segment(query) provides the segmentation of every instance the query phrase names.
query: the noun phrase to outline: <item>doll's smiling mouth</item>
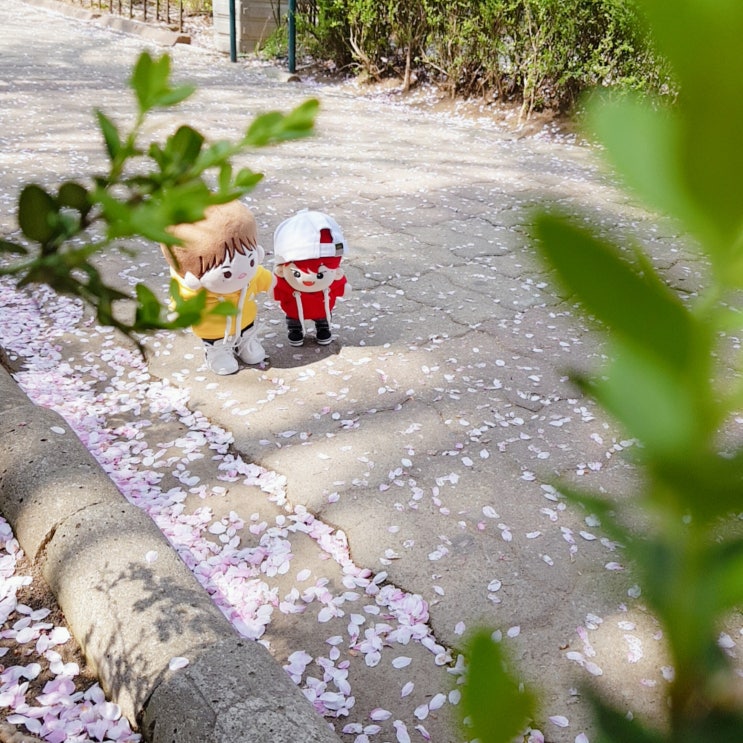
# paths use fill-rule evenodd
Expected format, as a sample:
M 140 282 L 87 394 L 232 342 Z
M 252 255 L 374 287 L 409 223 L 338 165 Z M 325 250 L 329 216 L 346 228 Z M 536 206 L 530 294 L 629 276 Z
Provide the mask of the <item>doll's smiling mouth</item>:
M 313 281 L 303 281 L 302 284 L 306 286 L 313 286 L 315 282 Z

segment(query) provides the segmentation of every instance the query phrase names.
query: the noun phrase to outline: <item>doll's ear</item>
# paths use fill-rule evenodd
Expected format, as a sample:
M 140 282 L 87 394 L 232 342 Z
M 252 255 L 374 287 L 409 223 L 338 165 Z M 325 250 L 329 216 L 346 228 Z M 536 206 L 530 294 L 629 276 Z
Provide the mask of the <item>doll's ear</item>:
M 192 273 L 188 271 L 183 278 L 183 282 L 185 286 L 189 289 L 193 291 L 199 291 L 202 287 L 201 281 Z
M 256 253 L 257 257 L 257 263 L 260 264 L 264 261 L 265 257 L 265 251 L 263 247 L 259 245 L 258 244 L 255 248 Z
M 274 267 L 273 272 L 275 276 L 283 278 L 284 277 L 284 273 L 285 265 L 283 264 L 279 264 L 275 266 Z

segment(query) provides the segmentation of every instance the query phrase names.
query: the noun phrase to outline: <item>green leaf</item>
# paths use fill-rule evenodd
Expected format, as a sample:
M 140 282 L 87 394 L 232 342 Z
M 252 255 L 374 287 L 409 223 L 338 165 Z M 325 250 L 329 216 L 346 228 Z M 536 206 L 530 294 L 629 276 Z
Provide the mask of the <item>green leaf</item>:
M 602 378 L 589 386 L 588 390 L 607 411 L 623 424 L 630 436 L 638 438 L 644 444 L 646 457 L 679 458 L 693 450 L 700 437 L 700 432 L 706 432 L 703 410 L 706 399 L 696 399 L 686 379 L 680 375 L 646 348 L 624 344 L 615 344 L 614 358 Z
M 50 242 L 57 234 L 54 226 L 58 210 L 54 199 L 43 189 L 36 185 L 32 184 L 24 187 L 20 195 L 18 217 L 19 225 L 23 233 L 29 238 L 43 244 Z
M 170 294 L 176 317 L 171 323 L 172 328 L 185 327 L 189 327 L 200 322 L 206 306 L 207 293 L 206 290 L 202 290 L 192 297 L 188 299 L 184 299 L 180 294 L 178 282 L 173 278 L 170 283 Z
M 135 289 L 137 301 L 137 306 L 135 318 L 135 326 L 142 329 L 158 327 L 162 327 L 161 318 L 163 307 L 153 291 L 143 284 L 137 284 Z
M 87 189 L 78 183 L 73 181 L 69 181 L 62 184 L 58 190 L 57 201 L 60 206 L 69 207 L 78 211 L 81 215 L 85 215 L 89 210 L 91 205 Z
M 506 668 L 504 655 L 501 645 L 493 641 L 489 632 L 482 631 L 475 634 L 468 644 L 468 670 L 462 698 L 462 714 L 469 722 L 466 731 L 468 738 L 476 738 L 483 743 L 511 743 L 514 737 L 524 730 L 533 712 L 534 701 L 530 692 L 522 689 Z
M 232 303 L 227 301 L 216 303 L 216 305 L 206 314 L 225 317 L 231 317 L 237 315 L 237 307 Z
M 138 235 L 160 243 L 173 244 L 177 241 L 167 229 L 173 225 L 198 221 L 203 218 L 205 207 L 220 201 L 222 196 L 211 192 L 203 181 L 195 180 L 170 188 L 163 188 L 158 191 L 157 195 L 135 205 L 120 202 L 104 190 L 100 189 L 93 193 L 95 201 L 100 204 L 108 226 L 107 235 L 109 239 Z
M 135 234 L 130 227 L 130 223 L 131 209 L 126 203 L 118 200 L 107 190 L 101 187 L 96 187 L 91 194 L 91 201 L 100 206 L 102 217 L 107 225 L 107 235 L 109 239 Z
M 587 694 L 591 703 L 599 730 L 599 743 L 667 743 L 667 738 L 662 734 L 650 729 L 644 728 L 641 723 L 629 718 L 625 712 L 621 712 L 606 704 L 597 696 L 589 691 Z
M 242 190 L 252 190 L 263 178 L 263 174 L 255 172 L 247 168 L 241 168 L 238 172 L 234 179 L 234 183 L 236 187 Z
M 213 193 L 202 180 L 195 180 L 173 187 L 162 189 L 157 196 L 136 217 L 133 223 L 143 229 L 147 229 L 147 222 L 151 221 L 157 225 L 156 229 L 165 229 L 173 225 L 195 222 L 203 219 L 205 210 L 209 206 L 219 201 L 219 196 Z
M 715 451 L 706 451 L 698 447 L 694 452 L 687 452 L 686 456 L 674 464 L 656 463 L 655 475 L 666 483 L 683 503 L 685 509 L 701 522 L 710 523 L 719 518 L 730 514 L 743 512 L 743 451 L 738 451 L 732 455 L 722 455 Z
M 156 60 L 152 58 L 148 52 L 143 52 L 135 65 L 130 82 L 135 94 L 141 115 L 154 108 L 172 106 L 188 98 L 196 89 L 192 86 L 180 86 L 174 89 L 170 85 L 170 57 L 166 54 Z
M 228 159 L 239 151 L 240 148 L 225 141 L 218 141 L 203 149 L 199 158 L 196 164 L 196 167 L 200 173 L 212 167 L 220 166 L 227 163 Z
M 220 169 L 218 178 L 218 182 L 220 191 L 226 191 L 230 189 L 232 184 L 232 165 L 229 163 L 225 163 Z
M 313 129 L 316 117 L 319 110 L 319 101 L 316 99 L 308 99 L 286 115 L 284 127 L 287 134 L 287 138 L 302 137 L 310 133 Z
M 170 74 L 169 59 L 165 54 L 157 64 L 146 50 L 139 56 L 132 73 L 131 84 L 139 105 L 140 112 L 145 113 L 152 107 L 156 92 L 166 85 Z
M 609 327 L 612 332 L 663 360 L 672 367 L 680 369 L 690 367 L 699 341 L 692 316 L 680 301 L 648 268 L 641 274 L 622 258 L 617 250 L 584 230 L 570 224 L 564 219 L 549 215 L 540 215 L 535 226 L 540 248 L 549 265 L 555 269 L 561 282 L 575 295 L 587 311 Z
M 683 137 L 679 154 L 684 186 L 692 196 L 699 211 L 706 217 L 710 235 L 714 235 L 715 249 L 728 249 L 739 236 L 743 222 L 743 186 L 740 175 L 743 170 L 743 148 L 739 147 L 740 134 L 743 129 L 743 97 L 740 90 L 743 77 L 743 56 L 740 52 L 740 41 L 743 36 L 743 4 L 737 0 L 686 0 L 679 2 L 664 0 L 642 0 L 645 12 L 653 26 L 653 35 L 661 51 L 671 63 L 680 89 L 678 108 L 683 121 Z
M 8 241 L 4 239 L 0 238 L 0 253 L 9 253 L 17 255 L 27 255 L 29 250 L 25 247 Z
M 314 99 L 309 99 L 289 113 L 285 115 L 279 112 L 270 112 L 257 117 L 250 126 L 243 140 L 245 146 L 261 147 L 270 144 L 306 136 L 312 133 L 315 117 L 319 107 L 319 102 Z
M 705 570 L 706 580 L 713 605 L 710 609 L 712 615 L 719 615 L 743 604 L 743 539 L 738 538 L 719 545 L 713 545 L 707 556 L 707 565 Z
M 605 147 L 608 160 L 630 188 L 651 205 L 680 220 L 689 228 L 697 228 L 697 224 L 689 224 L 693 204 L 684 188 L 679 157 L 681 146 L 681 125 L 676 111 L 656 106 L 638 96 L 626 95 L 619 99 L 605 94 L 594 96 L 587 107 L 587 124 Z
M 200 133 L 192 128 L 184 125 L 178 128 L 176 132 L 167 139 L 164 154 L 169 160 L 171 165 L 174 165 L 182 169 L 193 165 L 197 159 L 201 151 L 204 141 L 204 136 Z
M 97 109 L 96 114 L 103 136 L 109 160 L 114 161 L 122 153 L 122 141 L 118 130 L 115 124 L 101 111 Z
M 244 144 L 258 147 L 265 146 L 272 142 L 280 141 L 281 132 L 284 120 L 284 116 L 279 112 L 271 112 L 256 117 L 249 127 L 244 140 Z

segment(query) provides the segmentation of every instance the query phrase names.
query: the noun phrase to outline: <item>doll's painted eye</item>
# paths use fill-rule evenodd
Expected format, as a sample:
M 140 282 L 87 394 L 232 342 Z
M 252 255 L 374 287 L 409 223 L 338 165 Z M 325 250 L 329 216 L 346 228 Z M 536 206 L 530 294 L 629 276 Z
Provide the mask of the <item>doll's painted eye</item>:
M 225 270 L 223 273 L 223 278 L 228 279 L 230 279 L 232 276 L 232 272 L 229 270 Z
M 317 274 L 317 279 L 321 281 L 324 276 L 324 273 L 320 272 L 318 273 Z
M 255 265 L 255 259 L 252 255 L 250 258 L 250 266 L 252 269 Z
M 301 272 L 297 270 L 295 270 L 293 271 L 293 275 L 296 279 L 300 279 L 301 277 Z

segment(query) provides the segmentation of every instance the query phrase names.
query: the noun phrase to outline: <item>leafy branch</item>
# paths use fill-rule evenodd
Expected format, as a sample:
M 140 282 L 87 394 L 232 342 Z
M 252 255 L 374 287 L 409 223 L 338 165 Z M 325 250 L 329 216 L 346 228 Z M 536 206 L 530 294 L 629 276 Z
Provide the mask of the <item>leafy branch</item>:
M 631 96 L 616 98 L 596 95 L 587 105 L 589 127 L 603 145 L 606 156 L 626 183 L 648 206 L 672 217 L 683 232 L 696 240 L 699 262 L 710 267 L 710 277 L 698 297 L 684 301 L 670 289 L 639 248 L 630 260 L 620 245 L 599 237 L 565 217 L 545 210 L 536 220 L 534 234 L 542 256 L 555 277 L 598 323 L 608 342 L 609 363 L 597 375 L 575 379 L 641 445 L 636 461 L 643 474 L 643 487 L 629 500 L 576 491 L 565 483 L 557 484 L 562 493 L 601 517 L 605 528 L 624 546 L 646 599 L 663 627 L 675 675 L 669 687 L 668 714 L 660 730 L 640 719 L 629 719 L 594 690 L 589 691 L 601 743 L 713 743 L 743 739 L 743 706 L 740 679 L 717 641 L 722 622 L 743 605 L 743 538 L 730 517 L 743 511 L 743 445 L 723 444 L 722 432 L 730 433 L 743 399 L 738 357 L 731 366 L 720 361 L 729 357 L 725 334 L 741 335 L 743 316 L 737 310 L 743 285 L 743 162 L 743 59 L 738 49 L 743 30 L 743 5 L 738 2 L 639 0 L 662 54 L 672 65 L 680 90 L 672 107 Z M 504 683 L 507 672 L 498 658 L 482 673 L 482 648 L 474 644 L 475 674 L 469 683 L 487 683 L 490 693 L 480 691 L 479 698 L 510 694 L 513 703 L 499 701 L 509 714 L 508 725 L 488 723 L 486 704 L 467 707 L 482 743 L 506 743 L 512 739 L 514 726 L 529 721 L 521 690 Z M 646 527 L 628 528 L 630 512 L 646 514 Z
M 193 85 L 172 85 L 170 59 L 166 54 L 155 60 L 145 51 L 137 60 L 130 79 L 138 111 L 131 131 L 123 132 L 100 110 L 95 111 L 108 159 L 108 173 L 94 176 L 88 185 L 70 179 L 51 192 L 36 183 L 24 186 L 18 199 L 18 223 L 25 241 L 0 240 L 0 254 L 7 258 L 0 266 L 0 274 L 17 277 L 17 287 L 43 283 L 57 292 L 78 297 L 94 310 L 99 323 L 117 328 L 142 349 L 136 334 L 152 330 L 188 327 L 201 318 L 206 298 L 200 294 L 188 301 L 180 300 L 170 314 L 152 291 L 143 284 L 136 285 L 134 297 L 107 283 L 96 264 L 96 258 L 122 240 L 139 237 L 169 245 L 178 243 L 167 229 L 176 224 L 199 221 L 208 206 L 232 201 L 251 191 L 263 176 L 247 168 L 234 168 L 233 159 L 248 150 L 311 135 L 319 102 L 310 99 L 287 114 L 272 112 L 257 117 L 237 142 L 219 141 L 210 144 L 196 129 L 183 124 L 162 143 L 152 142 L 145 146 L 140 142 L 148 116 L 156 109 L 176 107 L 195 92 Z M 135 302 L 134 318 L 126 321 L 116 309 L 118 302 Z M 217 187 L 207 183 L 209 177 Z

